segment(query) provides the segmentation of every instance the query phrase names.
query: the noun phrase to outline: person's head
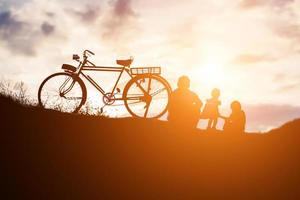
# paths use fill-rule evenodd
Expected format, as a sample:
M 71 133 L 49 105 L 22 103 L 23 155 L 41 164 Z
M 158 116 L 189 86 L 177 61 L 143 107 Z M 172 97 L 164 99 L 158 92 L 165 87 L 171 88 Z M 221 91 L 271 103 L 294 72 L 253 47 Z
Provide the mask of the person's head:
M 211 96 L 214 98 L 219 98 L 220 94 L 220 90 L 216 88 L 214 88 L 211 93 Z
M 178 88 L 183 89 L 188 89 L 190 86 L 190 79 L 186 76 L 181 76 L 178 80 L 177 84 Z
M 232 111 L 240 111 L 242 109 L 241 104 L 239 101 L 234 101 L 231 103 L 231 107 Z

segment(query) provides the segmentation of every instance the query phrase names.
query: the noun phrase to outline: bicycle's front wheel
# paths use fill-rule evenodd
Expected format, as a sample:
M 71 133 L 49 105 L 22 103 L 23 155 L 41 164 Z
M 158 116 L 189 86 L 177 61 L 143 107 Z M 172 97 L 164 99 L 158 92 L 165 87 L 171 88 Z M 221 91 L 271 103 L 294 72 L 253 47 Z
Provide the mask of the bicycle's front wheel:
M 127 84 L 124 89 L 123 97 L 126 108 L 131 115 L 135 117 L 144 118 L 158 118 L 165 114 L 168 108 L 168 104 L 171 91 L 171 89 L 167 81 L 161 77 L 156 75 L 148 74 L 143 75 L 139 75 L 130 80 Z
M 51 109 L 60 111 L 65 112 L 78 112 L 82 105 L 85 103 L 87 94 L 85 85 L 81 79 L 69 73 L 62 72 L 60 73 L 56 73 L 46 78 L 39 87 L 38 96 L 39 105 L 47 109 Z

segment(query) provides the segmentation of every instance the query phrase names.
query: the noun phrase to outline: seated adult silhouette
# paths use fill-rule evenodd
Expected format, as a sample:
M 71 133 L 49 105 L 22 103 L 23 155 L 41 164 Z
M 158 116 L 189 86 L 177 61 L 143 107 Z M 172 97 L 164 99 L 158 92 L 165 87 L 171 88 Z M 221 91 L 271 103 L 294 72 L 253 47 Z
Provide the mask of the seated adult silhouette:
M 245 131 L 246 117 L 245 113 L 242 109 L 240 102 L 236 101 L 233 101 L 231 104 L 231 108 L 232 112 L 229 117 L 222 117 L 225 119 L 225 123 L 223 129 L 225 130 L 223 131 L 234 132 L 243 132 Z
M 177 84 L 178 88 L 174 90 L 171 94 L 169 102 L 168 115 L 168 120 L 173 124 L 177 126 L 189 128 L 195 128 L 197 125 L 200 115 L 200 110 L 202 106 L 202 102 L 199 98 L 198 95 L 193 92 L 189 89 L 190 85 L 190 79 L 186 76 L 181 76 L 178 80 Z

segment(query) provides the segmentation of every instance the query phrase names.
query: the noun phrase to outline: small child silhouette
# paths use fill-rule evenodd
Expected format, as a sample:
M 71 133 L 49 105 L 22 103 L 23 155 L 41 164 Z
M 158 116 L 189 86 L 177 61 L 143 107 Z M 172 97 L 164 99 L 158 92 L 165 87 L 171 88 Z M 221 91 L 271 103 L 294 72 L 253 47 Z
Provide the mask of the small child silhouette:
M 211 98 L 207 100 L 207 101 L 203 110 L 202 114 L 202 118 L 207 119 L 209 119 L 207 129 L 216 129 L 216 127 L 218 120 L 219 115 L 220 117 L 219 110 L 219 105 L 221 105 L 221 101 L 219 99 L 220 94 L 220 90 L 216 88 L 214 88 L 211 93 Z
M 242 109 L 241 105 L 239 101 L 233 101 L 231 104 L 231 108 L 232 112 L 229 117 L 221 117 L 225 119 L 225 123 L 223 128 L 224 130 L 224 131 L 243 132 L 244 132 L 245 128 L 246 118 L 245 113 Z

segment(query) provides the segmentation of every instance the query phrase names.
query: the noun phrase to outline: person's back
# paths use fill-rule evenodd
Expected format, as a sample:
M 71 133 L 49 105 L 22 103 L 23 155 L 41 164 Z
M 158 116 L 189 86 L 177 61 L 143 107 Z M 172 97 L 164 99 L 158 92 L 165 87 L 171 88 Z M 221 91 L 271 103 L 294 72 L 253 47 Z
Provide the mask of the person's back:
M 228 118 L 226 120 L 224 126 L 224 130 L 228 131 L 237 132 L 244 132 L 245 128 L 246 120 L 246 116 L 244 111 L 242 110 L 241 105 L 238 101 L 233 101 L 231 105 L 232 112 Z
M 242 132 L 245 130 L 246 117 L 244 111 L 242 110 L 241 110 L 233 112 L 230 116 L 229 119 L 231 122 L 232 128 L 237 131 Z
M 184 76 L 183 76 L 179 78 L 178 84 L 178 88 L 173 91 L 170 97 L 168 113 L 169 113 L 168 118 L 169 121 L 179 126 L 187 126 L 196 127 L 199 117 L 200 113 L 200 109 L 202 105 L 201 101 L 195 93 L 190 90 L 189 89 L 189 81 L 188 77 Z
M 170 97 L 169 108 L 169 115 L 170 119 L 172 117 L 177 118 L 180 116 L 184 117 L 185 116 L 191 115 L 191 112 L 196 111 L 199 109 L 199 105 L 198 105 L 195 103 L 199 100 L 198 99 L 197 95 L 193 92 L 189 90 L 185 90 L 177 89 L 173 91 Z

